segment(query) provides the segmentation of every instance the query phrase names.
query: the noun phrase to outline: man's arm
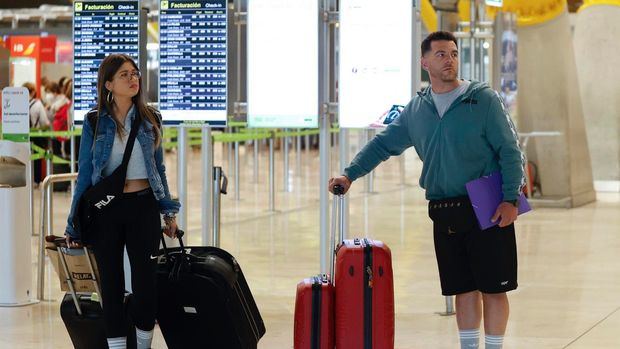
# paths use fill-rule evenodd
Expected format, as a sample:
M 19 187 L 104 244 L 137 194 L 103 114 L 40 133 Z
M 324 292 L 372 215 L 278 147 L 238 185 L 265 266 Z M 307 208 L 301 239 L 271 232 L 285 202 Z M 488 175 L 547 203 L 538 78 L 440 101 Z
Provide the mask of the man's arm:
M 499 157 L 499 163 L 503 181 L 502 186 L 503 198 L 504 202 L 499 205 L 492 219 L 494 223 L 501 217 L 498 227 L 504 227 L 513 223 L 518 218 L 518 208 L 511 202 L 516 202 L 521 193 L 521 189 L 524 183 L 524 157 L 519 146 L 518 135 L 515 127 L 508 113 L 506 112 L 500 97 L 496 92 L 490 104 L 487 116 L 486 131 L 487 139 L 493 149 Z
M 398 118 L 395 119 L 386 129 L 371 140 L 355 157 L 348 167 L 345 169 L 344 174 L 350 181 L 354 181 L 370 172 L 382 162 L 386 160 L 391 156 L 399 155 L 405 150 L 413 144 L 409 134 L 408 123 L 411 116 L 411 104 L 410 102 Z
M 499 96 L 495 93 L 491 101 L 487 115 L 486 128 L 486 137 L 489 143 L 498 156 L 503 182 L 502 186 L 503 198 L 504 201 L 512 201 L 517 200 L 521 193 L 521 189 L 525 182 L 524 177 L 524 173 L 525 159 L 520 149 L 517 131 L 509 115 L 505 110 Z

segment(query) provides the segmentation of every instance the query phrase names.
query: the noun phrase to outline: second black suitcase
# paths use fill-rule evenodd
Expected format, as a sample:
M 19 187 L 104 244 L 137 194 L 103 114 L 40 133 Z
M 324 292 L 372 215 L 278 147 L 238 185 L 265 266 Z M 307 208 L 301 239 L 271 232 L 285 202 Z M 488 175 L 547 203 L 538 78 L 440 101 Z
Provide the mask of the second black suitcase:
M 66 293 L 61 303 L 60 312 L 62 318 L 75 349 L 107 349 L 108 347 L 104 326 L 103 312 L 100 300 L 94 298 L 92 293 L 80 293 L 76 292 L 71 275 L 73 275 L 69 269 L 66 261 L 65 254 L 70 253 L 83 253 L 89 262 L 91 277 L 95 285 L 95 289 L 100 290 L 93 266 L 90 252 L 88 248 L 84 247 L 81 249 L 68 249 L 64 243 L 65 238 L 56 238 L 50 237 L 49 242 L 53 242 L 58 252 L 60 263 L 66 277 L 70 291 Z M 127 316 L 126 322 L 127 330 L 127 348 L 132 349 L 136 347 L 135 327 Z M 128 314 L 128 309 L 132 296 L 131 294 L 127 294 L 125 298 L 125 313 Z
M 99 302 L 91 299 L 91 295 L 85 294 L 77 294 L 82 314 L 78 313 L 71 293 L 66 293 L 62 301 L 60 310 L 61 316 L 69 334 L 72 342 L 75 349 L 108 349 L 107 341 L 104 326 L 103 314 L 101 306 Z M 136 348 L 135 329 L 129 320 L 128 322 L 127 335 L 127 348 L 132 349 Z M 125 300 L 127 306 L 131 298 L 130 293 Z
M 239 265 L 233 256 L 221 249 L 214 247 L 184 247 L 180 238 L 181 248 L 166 248 L 162 238 L 164 249 L 160 251 L 157 273 L 158 301 L 158 322 L 167 345 L 169 349 L 201 348 L 224 349 L 254 349 L 266 330 L 259 311 Z

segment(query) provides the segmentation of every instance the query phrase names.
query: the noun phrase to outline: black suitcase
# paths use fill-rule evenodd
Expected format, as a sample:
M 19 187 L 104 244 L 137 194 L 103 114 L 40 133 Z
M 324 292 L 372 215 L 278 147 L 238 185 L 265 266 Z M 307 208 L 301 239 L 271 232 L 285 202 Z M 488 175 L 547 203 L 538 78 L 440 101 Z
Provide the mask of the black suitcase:
M 101 302 L 101 295 L 98 291 L 99 299 L 93 301 L 91 293 L 77 293 L 74 288 L 73 281 L 66 262 L 65 255 L 67 248 L 64 244 L 64 238 L 58 238 L 53 241 L 57 249 L 62 268 L 64 269 L 70 291 L 64 295 L 60 308 L 60 312 L 72 342 L 75 349 L 107 349 L 108 347 L 104 326 L 103 313 Z M 127 316 L 127 349 L 136 349 L 135 327 Z M 94 269 L 89 248 L 83 247 L 84 252 L 89 262 L 90 271 L 96 290 L 100 290 Z M 125 298 L 125 309 L 127 310 L 132 297 L 129 293 Z
M 260 339 L 265 333 L 265 326 L 253 297 L 239 265 L 233 256 L 221 249 L 214 247 L 184 247 L 180 238 L 181 247 L 167 249 L 162 237 L 163 249 L 159 252 L 157 272 L 158 302 L 158 313 L 157 317 L 160 328 L 169 349 L 203 348 L 222 349 L 255 349 Z M 183 235 L 179 230 L 178 237 Z
M 91 300 L 91 295 L 85 294 L 77 294 L 81 308 L 82 316 L 77 311 L 72 296 L 69 292 L 64 295 L 61 305 L 60 312 L 72 342 L 75 349 L 108 349 L 107 341 L 104 326 L 102 309 L 99 302 Z M 135 328 L 128 319 L 127 338 L 127 348 L 132 349 L 136 348 Z M 129 294 L 125 300 L 127 305 L 131 298 Z

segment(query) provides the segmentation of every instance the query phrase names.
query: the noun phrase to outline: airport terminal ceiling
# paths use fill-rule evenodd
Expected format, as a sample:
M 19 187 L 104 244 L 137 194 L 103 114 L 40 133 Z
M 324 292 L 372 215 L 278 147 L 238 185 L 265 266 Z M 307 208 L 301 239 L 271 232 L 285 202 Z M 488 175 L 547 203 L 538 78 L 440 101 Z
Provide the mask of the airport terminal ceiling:
M 34 8 L 39 6 L 43 4 L 58 5 L 69 5 L 73 2 L 70 0 L 48 0 L 44 1 L 30 0 L 22 0 L 18 3 L 20 8 Z M 6 9 L 15 8 L 16 3 L 12 1 L 6 1 L 0 2 L 0 9 Z
M 21 0 L 17 2 L 6 0 L 2 0 L 4 1 L 0 1 L 0 9 L 30 8 L 36 8 L 42 5 L 69 6 L 73 5 L 74 0 Z M 157 8 L 158 4 L 158 0 L 142 0 L 141 2 L 143 6 L 148 8 L 153 9 Z M 18 4 L 18 6 L 15 5 Z
M 34 0 L 21 0 L 19 3 L 19 8 L 35 8 L 43 4 L 54 5 L 70 5 L 74 2 L 71 0 L 48 0 L 44 1 Z M 570 12 L 576 12 L 577 10 L 584 2 L 583 0 L 568 0 L 568 3 Z M 15 8 L 15 2 L 9 1 L 2 1 L 0 4 L 0 9 L 6 9 Z M 456 0 L 439 0 L 435 2 L 437 2 L 439 6 L 444 7 L 452 3 L 456 3 Z M 153 2 L 147 0 L 146 2 Z

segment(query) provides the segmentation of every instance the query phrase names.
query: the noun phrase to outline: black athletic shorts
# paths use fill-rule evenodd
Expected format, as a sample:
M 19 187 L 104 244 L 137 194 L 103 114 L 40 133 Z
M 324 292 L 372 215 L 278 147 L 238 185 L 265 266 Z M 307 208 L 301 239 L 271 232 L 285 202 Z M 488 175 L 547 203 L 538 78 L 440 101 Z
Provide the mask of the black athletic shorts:
M 517 254 L 514 224 L 501 228 L 497 226 L 481 231 L 471 204 L 467 197 L 458 197 L 441 200 L 433 200 L 429 202 L 429 216 L 433 221 L 435 251 L 439 270 L 442 291 L 443 295 L 454 295 L 478 290 L 484 293 L 503 293 L 517 288 Z

